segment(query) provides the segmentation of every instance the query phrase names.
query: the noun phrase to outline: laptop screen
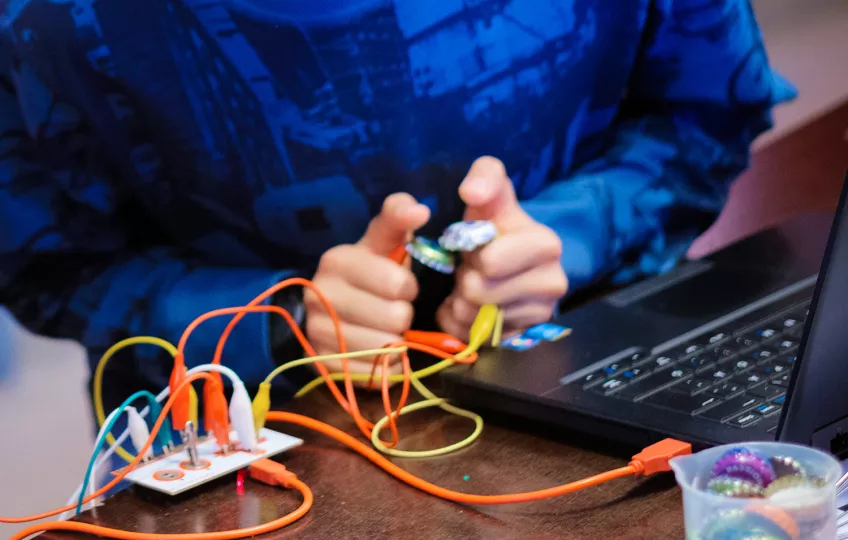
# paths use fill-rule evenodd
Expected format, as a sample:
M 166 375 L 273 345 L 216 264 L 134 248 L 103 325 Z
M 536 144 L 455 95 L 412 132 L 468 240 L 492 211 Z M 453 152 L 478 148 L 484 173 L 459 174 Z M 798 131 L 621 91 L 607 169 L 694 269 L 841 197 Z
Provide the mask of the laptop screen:
M 848 456 L 848 218 L 845 207 L 848 194 L 848 174 L 843 188 L 815 291 L 793 378 L 778 434 L 779 440 L 816 446 L 839 456 Z

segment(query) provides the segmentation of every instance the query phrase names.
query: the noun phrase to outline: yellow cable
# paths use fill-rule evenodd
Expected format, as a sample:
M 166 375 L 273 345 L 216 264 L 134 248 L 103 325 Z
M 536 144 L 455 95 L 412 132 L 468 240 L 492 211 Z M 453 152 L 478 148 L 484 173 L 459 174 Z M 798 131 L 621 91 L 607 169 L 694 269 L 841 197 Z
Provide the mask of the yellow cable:
M 428 377 L 448 367 L 454 365 L 453 359 L 447 359 L 417 371 L 412 372 L 412 376 L 419 379 Z M 324 383 L 324 378 L 318 377 L 307 384 L 303 387 L 295 394 L 295 398 L 300 398 Z M 359 373 L 350 375 L 351 379 L 356 382 L 368 382 L 371 378 L 370 374 Z M 405 377 L 401 374 L 389 375 L 389 381 L 395 383 L 402 382 Z M 331 379 L 335 381 L 340 381 L 344 380 L 344 374 L 340 372 L 334 372 L 330 374 Z M 348 355 L 340 355 L 337 357 L 350 356 Z
M 398 347 L 374 349 L 343 353 L 338 353 L 314 356 L 288 362 L 276 368 L 265 378 L 264 382 L 270 384 L 274 378 L 289 369 L 300 366 L 328 360 L 346 358 L 356 358 L 370 356 L 375 356 L 385 354 L 401 353 L 409 350 L 404 345 Z M 370 375 L 362 374 L 365 382 L 371 379 Z M 396 376 L 403 380 L 403 375 Z
M 492 334 L 496 326 L 498 307 L 493 305 L 483 305 L 480 310 L 470 331 L 470 343 L 466 349 L 455 355 L 457 359 L 465 358 L 480 349 Z M 412 373 L 415 378 L 422 379 L 428 377 L 454 365 L 454 359 L 447 359 Z M 319 376 L 308 383 L 295 394 L 295 398 L 301 398 L 325 382 L 323 378 Z M 351 379 L 355 382 L 366 382 L 372 379 L 369 374 L 350 374 Z M 335 381 L 344 381 L 344 374 L 340 372 L 332 372 L 329 377 Z M 389 381 L 395 383 L 405 380 L 402 374 L 389 375 Z
M 425 408 L 438 407 L 449 413 L 474 420 L 475 424 L 475 429 L 468 437 L 456 443 L 440 448 L 421 451 L 406 451 L 386 447 L 380 438 L 380 434 L 384 426 L 388 423 L 389 417 L 385 416 L 375 423 L 371 436 L 372 445 L 379 451 L 390 456 L 405 458 L 429 458 L 444 455 L 460 449 L 471 444 L 481 435 L 484 425 L 482 417 L 473 412 L 450 405 L 445 399 L 437 397 L 416 378 L 412 377 L 410 381 L 419 393 L 428 399 L 403 407 L 398 414 L 402 415 Z
M 452 358 L 441 361 L 431 366 L 411 373 L 410 382 L 426 400 L 401 408 L 400 415 L 425 408 L 438 407 L 451 414 L 475 420 L 475 428 L 470 436 L 454 444 L 441 448 L 423 451 L 407 451 L 388 448 L 380 439 L 379 434 L 390 418 L 384 416 L 375 425 L 371 435 L 372 445 L 378 450 L 388 455 L 409 458 L 424 458 L 440 456 L 462 448 L 474 442 L 483 431 L 483 419 L 475 413 L 451 405 L 431 392 L 420 380 L 453 365 L 456 359 L 461 359 L 469 356 L 478 350 L 490 337 L 499 340 L 500 327 L 503 322 L 503 311 L 495 305 L 489 304 L 481 307 L 470 330 L 470 343 L 465 349 Z M 263 396 L 260 408 L 258 395 L 253 409 L 257 427 L 264 424 L 264 416 L 267 412 L 265 402 L 270 391 L 268 384 L 273 377 L 294 364 L 302 365 L 319 361 L 317 356 L 298 360 L 281 366 L 265 379 L 266 387 L 260 390 Z M 306 385 L 294 395 L 297 399 L 325 382 L 321 376 Z M 350 374 L 352 381 L 365 382 L 372 380 L 369 374 Z M 365 356 L 383 354 L 388 350 L 361 351 L 358 355 Z M 389 382 L 402 382 L 404 378 L 403 374 L 388 376 Z M 340 353 L 326 357 L 335 358 L 354 357 L 352 353 Z M 344 380 L 344 373 L 330 373 L 332 380 Z
M 475 428 L 471 435 L 461 441 L 445 447 L 426 451 L 405 451 L 388 448 L 379 439 L 379 433 L 388 420 L 387 416 L 378 421 L 372 433 L 372 443 L 380 452 L 397 457 L 433 457 L 445 454 L 466 446 L 475 441 L 483 431 L 483 419 L 474 413 L 451 405 L 444 399 L 436 396 L 417 379 L 416 372 L 412 372 L 410 382 L 426 400 L 403 407 L 400 414 L 404 414 L 425 408 L 438 406 L 450 414 L 469 418 L 475 421 Z M 291 368 L 327 360 L 399 353 L 406 351 L 408 347 L 394 347 L 308 357 L 288 362 L 278 367 L 267 376 L 253 402 L 254 423 L 257 431 L 263 427 L 270 407 L 270 388 L 272 380 L 278 375 Z M 364 382 L 370 380 L 369 375 L 362 374 Z M 446 360 L 439 364 L 447 362 L 452 364 L 454 360 Z M 399 377 L 403 381 L 403 374 L 390 377 Z
M 504 310 L 499 308 L 497 311 L 497 315 L 493 332 L 492 337 L 492 347 L 499 347 L 502 338 L 504 319 Z
M 93 378 L 93 401 L 98 427 L 102 426 L 105 421 L 105 413 L 102 396 L 103 388 L 103 377 L 107 363 L 118 352 L 127 347 L 144 344 L 157 346 L 167 351 L 174 358 L 178 352 L 176 347 L 164 339 L 150 336 L 139 336 L 125 339 L 115 344 L 106 351 L 100 359 L 96 367 Z M 197 419 L 197 407 L 198 399 L 193 387 L 190 387 L 190 402 L 192 406 L 192 415 L 195 426 Z M 135 456 L 121 447 L 116 447 L 116 453 L 127 462 L 132 462 Z M 110 433 L 105 436 L 108 444 L 113 445 L 116 441 L 115 437 Z

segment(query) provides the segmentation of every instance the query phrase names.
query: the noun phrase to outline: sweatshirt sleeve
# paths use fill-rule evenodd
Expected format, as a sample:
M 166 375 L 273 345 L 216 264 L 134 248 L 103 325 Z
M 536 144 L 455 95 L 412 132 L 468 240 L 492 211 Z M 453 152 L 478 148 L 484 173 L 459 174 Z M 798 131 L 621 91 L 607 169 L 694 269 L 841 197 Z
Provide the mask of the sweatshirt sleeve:
M 538 221 L 554 229 L 563 240 L 562 263 L 574 290 L 605 277 L 619 283 L 670 270 L 685 254 L 692 242 L 713 223 L 726 202 L 731 183 L 748 165 L 751 144 L 757 135 L 770 128 L 773 105 L 794 98 L 795 92 L 791 85 L 770 69 L 756 21 L 748 0 L 661 0 L 654 3 L 646 26 L 646 35 L 616 121 L 603 138 L 600 154 L 522 204 L 527 212 Z

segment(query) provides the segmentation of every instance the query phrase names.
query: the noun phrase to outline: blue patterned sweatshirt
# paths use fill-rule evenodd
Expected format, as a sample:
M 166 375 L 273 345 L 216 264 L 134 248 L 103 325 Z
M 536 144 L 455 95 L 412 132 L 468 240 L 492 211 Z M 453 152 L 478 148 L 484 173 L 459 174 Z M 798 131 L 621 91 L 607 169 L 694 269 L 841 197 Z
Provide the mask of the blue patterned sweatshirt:
M 621 282 L 670 269 L 720 212 L 733 178 L 746 167 L 751 141 L 770 126 L 770 108 L 793 95 L 792 87 L 770 69 L 748 0 L 0 0 L 0 300 L 32 331 L 80 340 L 94 356 L 112 343 L 129 335 L 148 334 L 174 340 L 195 316 L 210 309 L 243 304 L 271 284 L 293 274 L 309 276 L 324 250 L 357 239 L 389 193 L 407 191 L 433 209 L 433 232 L 463 215 L 456 188 L 474 159 L 487 153 L 504 160 L 526 212 L 561 235 L 564 246 L 562 263 L 574 290 L 606 277 Z M 267 316 L 248 316 L 230 340 L 224 362 L 253 382 L 273 368 Z M 163 385 L 171 367 L 156 351 L 140 348 L 136 357 L 114 363 L 128 385 Z M 224 321 L 205 323 L 187 348 L 187 364 L 208 362 Z

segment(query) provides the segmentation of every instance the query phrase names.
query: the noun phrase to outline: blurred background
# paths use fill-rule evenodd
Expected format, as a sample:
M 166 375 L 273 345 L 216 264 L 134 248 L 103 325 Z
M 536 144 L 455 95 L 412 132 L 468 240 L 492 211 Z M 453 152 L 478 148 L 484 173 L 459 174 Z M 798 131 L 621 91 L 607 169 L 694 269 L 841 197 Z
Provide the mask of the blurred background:
M 45 339 L 28 333 L 20 328 L 6 311 L 0 309 L 0 441 L 13 438 L 26 444 L 0 444 L 0 514 L 7 516 L 24 515 L 62 505 L 79 482 L 88 459 L 94 433 L 86 389 L 88 374 L 82 348 L 78 344 Z M 848 0 L 754 0 L 754 6 L 761 26 L 772 65 L 799 88 L 799 100 L 776 110 L 776 128 L 757 140 L 757 148 L 761 148 L 848 99 Z M 37 488 L 18 489 L 17 486 L 29 486 L 31 471 L 39 471 Z M 12 527 L 1 525 L 3 535 L 11 534 Z M 844 138 L 848 140 L 847 125 Z

